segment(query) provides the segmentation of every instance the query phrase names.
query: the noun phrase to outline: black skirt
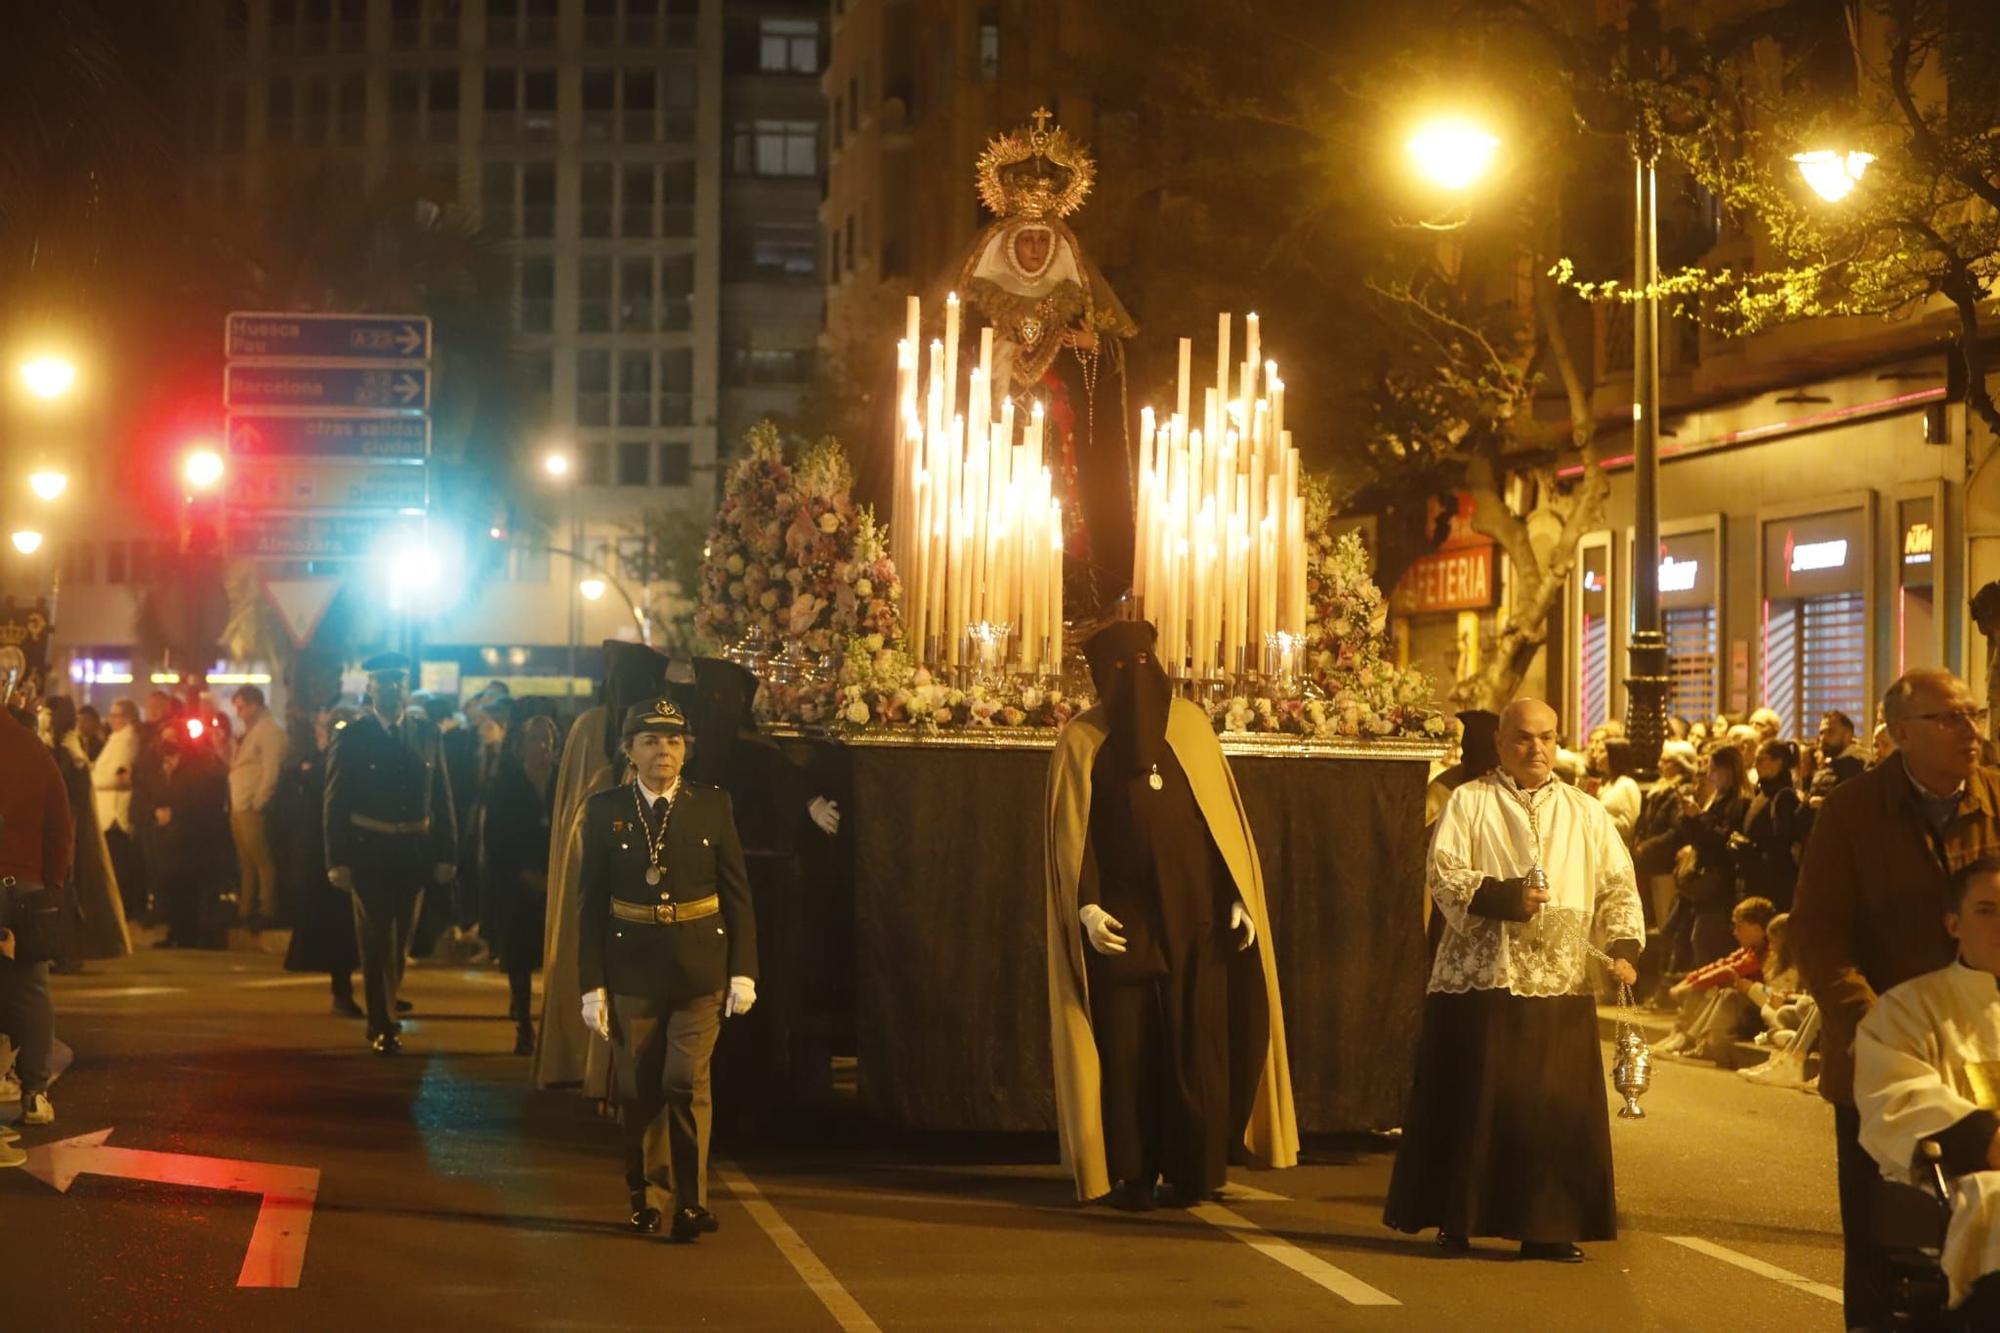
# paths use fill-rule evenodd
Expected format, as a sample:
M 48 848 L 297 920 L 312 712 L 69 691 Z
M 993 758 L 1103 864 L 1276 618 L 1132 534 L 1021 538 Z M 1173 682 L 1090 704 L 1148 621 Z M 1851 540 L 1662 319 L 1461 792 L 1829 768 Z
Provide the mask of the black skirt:
M 1434 1227 L 1460 1235 L 1549 1243 L 1616 1239 L 1616 1215 L 1605 1076 L 1599 1049 L 1594 1001 L 1587 995 L 1526 999 L 1498 989 L 1433 994 L 1427 997 L 1415 1078 L 1383 1218 L 1388 1226 L 1408 1233 Z

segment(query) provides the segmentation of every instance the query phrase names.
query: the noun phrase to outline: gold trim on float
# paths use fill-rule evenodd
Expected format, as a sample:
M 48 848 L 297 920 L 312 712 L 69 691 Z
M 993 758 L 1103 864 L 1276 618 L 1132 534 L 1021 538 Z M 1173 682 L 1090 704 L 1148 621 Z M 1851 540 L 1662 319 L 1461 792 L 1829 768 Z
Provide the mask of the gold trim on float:
M 1053 728 L 995 727 L 924 731 L 911 727 L 875 728 L 849 732 L 785 725 L 762 727 L 762 734 L 776 740 L 813 740 L 858 748 L 1046 751 L 1052 749 L 1059 731 Z M 1403 737 L 1368 740 L 1321 740 L 1286 733 L 1218 733 L 1224 753 L 1231 756 L 1384 761 L 1438 761 L 1449 757 L 1450 745 L 1441 741 Z

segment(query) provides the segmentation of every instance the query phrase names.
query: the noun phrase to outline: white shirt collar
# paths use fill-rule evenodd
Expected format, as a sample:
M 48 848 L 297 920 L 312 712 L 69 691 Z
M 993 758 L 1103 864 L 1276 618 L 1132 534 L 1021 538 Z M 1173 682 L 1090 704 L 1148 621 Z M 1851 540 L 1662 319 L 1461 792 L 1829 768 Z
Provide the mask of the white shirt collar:
M 674 799 L 681 781 L 678 775 L 663 793 L 655 792 L 647 786 L 643 780 L 635 776 L 634 780 L 643 799 L 649 808 L 657 801 L 661 799 Z
M 1560 785 L 1560 779 L 1552 772 L 1547 776 L 1542 784 L 1533 788 L 1522 787 L 1505 769 L 1497 766 L 1491 772 L 1505 785 L 1524 794 L 1530 794 L 1542 792 L 1555 785 Z

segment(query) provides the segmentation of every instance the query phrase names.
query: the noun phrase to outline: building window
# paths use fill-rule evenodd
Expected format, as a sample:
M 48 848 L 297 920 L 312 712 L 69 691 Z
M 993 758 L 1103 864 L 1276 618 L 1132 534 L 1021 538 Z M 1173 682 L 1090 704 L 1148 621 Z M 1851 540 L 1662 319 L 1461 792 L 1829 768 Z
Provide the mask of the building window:
M 692 475 L 691 446 L 685 442 L 666 442 L 658 445 L 658 467 L 657 484 L 662 487 L 688 487 L 691 483 Z
M 739 385 L 799 384 L 810 378 L 812 353 L 809 349 L 793 349 L 738 347 L 731 350 L 731 383 Z
M 650 462 L 651 446 L 645 441 L 620 441 L 617 446 L 617 486 L 650 486 Z
M 421 5 L 419 0 L 391 0 L 390 46 L 394 50 L 412 50 L 418 47 L 421 27 Z
M 392 142 L 406 143 L 417 138 L 420 131 L 419 121 L 423 93 L 421 72 L 414 70 L 393 70 L 389 78 L 389 137 Z
M 587 69 L 581 72 L 582 136 L 586 142 L 605 142 L 611 138 L 612 125 L 616 112 L 616 73 L 610 69 Z
M 625 351 L 619 355 L 619 372 L 617 424 L 621 426 L 644 426 L 652 424 L 652 353 L 648 351 Z
M 275 55 L 290 55 L 294 49 L 297 0 L 269 0 L 268 11 L 269 27 L 268 38 L 270 52 Z
M 759 22 L 759 70 L 766 73 L 815 74 L 819 72 L 819 25 L 815 19 L 764 18 Z
M 343 145 L 358 146 L 365 142 L 366 112 L 366 75 L 360 72 L 343 73 L 339 79 L 336 117 L 338 141 Z
M 544 47 L 553 46 L 557 37 L 557 20 L 558 0 L 525 0 L 524 39 L 529 46 Z
M 272 142 L 287 142 L 291 140 L 293 131 L 293 87 L 289 79 L 280 77 L 270 80 L 267 90 L 267 139 Z
M 665 132 L 668 137 L 684 139 L 692 136 L 695 128 L 696 74 L 692 65 L 672 64 L 662 70 L 665 113 Z
M 586 239 L 602 239 L 611 237 L 614 212 L 613 188 L 614 168 L 610 162 L 585 162 L 580 168 L 580 189 L 579 234 Z
M 429 39 L 431 50 L 454 50 L 458 47 L 461 7 L 461 0 L 430 0 L 432 12 Z
M 300 142 L 309 145 L 322 145 L 327 141 L 331 117 L 330 97 L 331 91 L 328 79 L 323 77 L 307 77 L 302 83 L 304 104 L 300 119 Z
M 484 75 L 483 114 L 483 136 L 487 142 L 511 142 L 518 137 L 520 128 L 519 113 L 519 71 L 511 68 L 489 68 Z
M 520 331 L 525 334 L 546 334 L 552 331 L 555 287 L 553 258 L 544 256 L 523 258 L 520 267 Z
M 669 44 L 680 46 L 692 45 L 696 39 L 698 15 L 700 0 L 666 0 L 666 39 Z
M 555 135 L 557 104 L 557 75 L 553 69 L 533 69 L 524 71 L 522 83 L 523 126 L 526 139 L 534 141 L 551 141 Z
M 87 541 L 70 541 L 63 546 L 61 576 L 64 582 L 74 585 L 87 586 L 95 583 L 96 560 L 94 543 Z
M 431 70 L 428 75 L 428 116 L 427 139 L 435 143 L 447 143 L 457 139 L 459 96 L 459 76 L 457 70 Z
M 693 161 L 688 159 L 665 163 L 661 169 L 662 217 L 657 235 L 668 237 L 686 237 L 693 235 L 693 205 L 695 201 L 695 174 Z
M 619 263 L 618 330 L 628 332 L 652 332 L 654 319 L 653 264 L 650 258 L 626 258 Z
M 511 238 L 515 233 L 515 195 L 516 169 L 512 163 L 487 162 L 482 169 L 481 215 L 483 229 L 490 237 Z
M 585 256 L 578 261 L 578 285 L 577 330 L 582 333 L 608 332 L 610 328 L 612 262 L 608 256 Z
M 659 328 L 663 331 L 685 331 L 691 326 L 691 299 L 693 283 L 693 255 L 684 255 L 664 257 L 661 262 L 661 302 L 658 317 Z
M 627 45 L 647 46 L 655 43 L 659 35 L 659 0 L 623 0 L 624 16 L 624 39 Z
M 766 279 L 811 280 L 817 277 L 817 253 L 816 236 L 812 228 L 753 227 L 750 239 L 750 269 L 755 276 Z
M 581 426 L 603 426 L 609 424 L 611 383 L 610 352 L 604 349 L 580 349 L 577 353 L 577 394 L 576 421 Z M 604 484 L 601 479 L 594 484 Z
M 819 125 L 813 121 L 761 120 L 738 122 L 734 136 L 734 169 L 737 174 L 773 177 L 810 177 L 817 174 Z
M 594 486 L 605 486 L 609 484 L 609 445 L 602 440 L 584 442 L 581 448 L 583 483 Z
M 322 54 L 327 50 L 331 12 L 331 0 L 303 0 L 303 21 L 299 31 L 299 50 L 301 54 L 312 55 Z
M 524 237 L 547 239 L 554 235 L 556 204 L 556 173 L 553 163 L 525 163 L 522 173 L 522 220 L 521 233 Z
M 684 425 L 690 423 L 693 385 L 693 349 L 684 347 L 664 351 L 661 355 L 661 391 L 659 417 L 661 425 Z
M 341 52 L 359 52 L 365 50 L 367 45 L 367 0 L 339 0 L 337 42 Z
M 616 44 L 618 29 L 618 0 L 583 0 L 583 41 L 590 46 L 610 46 Z
M 998 9 L 997 5 L 986 5 L 979 10 L 977 37 L 977 66 L 979 79 L 983 82 L 991 82 L 997 80 L 999 74 L 1000 54 L 1000 29 Z
M 519 0 L 486 0 L 486 43 L 489 48 L 513 47 L 518 43 Z
M 658 86 L 655 74 L 650 70 L 626 69 L 622 74 L 621 138 L 626 142 L 647 143 L 657 139 L 656 118 Z
M 620 229 L 620 235 L 629 238 L 648 238 L 654 235 L 654 210 L 657 178 L 651 165 L 628 165 L 623 169 Z

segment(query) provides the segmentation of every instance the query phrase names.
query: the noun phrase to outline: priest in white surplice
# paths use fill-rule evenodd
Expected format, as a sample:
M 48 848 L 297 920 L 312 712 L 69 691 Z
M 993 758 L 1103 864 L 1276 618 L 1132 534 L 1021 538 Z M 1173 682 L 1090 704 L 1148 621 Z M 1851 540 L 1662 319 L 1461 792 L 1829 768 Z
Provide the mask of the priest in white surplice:
M 2000 930 L 2000 859 L 1985 857 L 1954 873 L 1945 925 L 1960 945 L 1958 962 L 1894 986 L 1882 995 L 1858 1027 L 1855 1043 L 1855 1097 L 1860 1116 L 1860 1142 L 1890 1179 L 1926 1186 L 1931 1178 L 1923 1146 L 1934 1141 L 1951 1188 L 1951 1215 L 1942 1256 L 1952 1306 L 1965 1315 L 1963 1328 L 2000 1328 Z
M 1632 862 L 1601 803 L 1554 778 L 1557 717 L 1544 702 L 1519 699 L 1501 715 L 1498 768 L 1457 788 L 1439 818 L 1430 851 L 1426 885 L 1446 925 L 1431 972 L 1414 1083 L 1385 1211 L 1387 1225 L 1410 1233 L 1435 1226 L 1444 1253 L 1466 1254 L 1472 1236 L 1518 1240 L 1523 1258 L 1575 1262 L 1583 1257 L 1575 1242 L 1615 1239 L 1616 1227 L 1607 1101 L 1588 960 L 1608 958 L 1611 973 L 1629 985 L 1645 933 Z

